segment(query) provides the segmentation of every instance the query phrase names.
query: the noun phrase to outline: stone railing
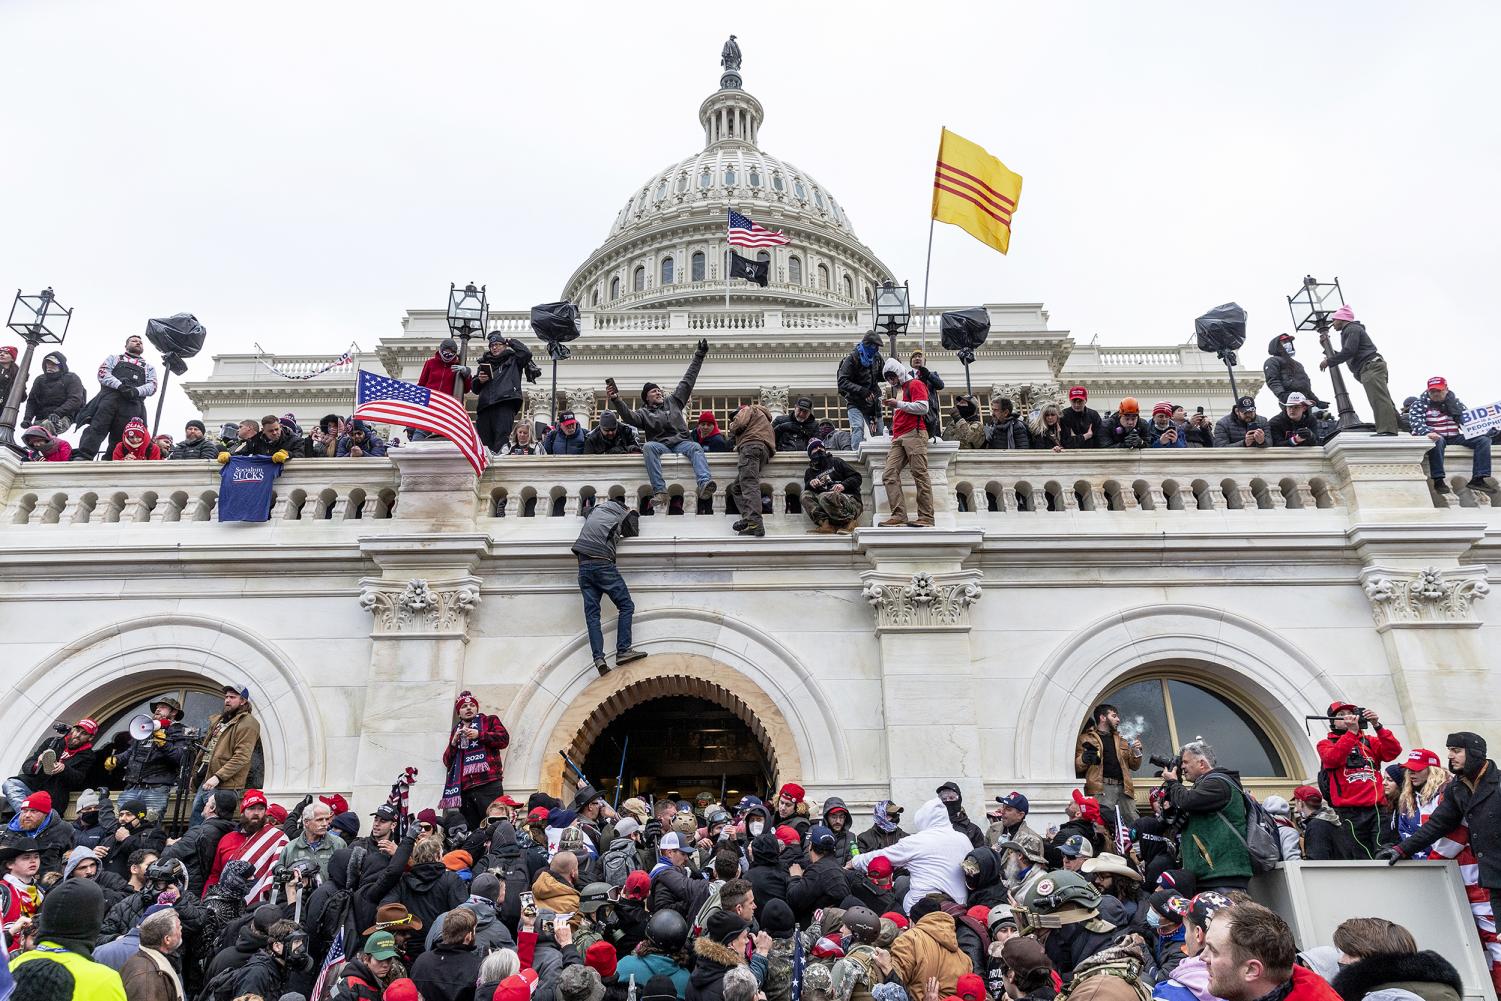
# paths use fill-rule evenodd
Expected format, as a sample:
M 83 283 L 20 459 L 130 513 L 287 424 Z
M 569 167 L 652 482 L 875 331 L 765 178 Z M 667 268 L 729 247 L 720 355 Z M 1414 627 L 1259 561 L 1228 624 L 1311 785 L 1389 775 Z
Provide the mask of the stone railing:
M 78 527 L 82 526 L 216 521 L 220 466 L 210 460 L 195 461 L 26 463 L 16 470 L 8 491 L 0 491 L 0 529 L 21 525 Z M 271 517 L 272 522 L 324 522 L 391 518 L 396 501 L 398 478 L 392 463 L 378 459 L 290 460 L 277 481 Z M 0 457 L 0 485 L 5 483 L 7 461 Z
M 715 329 L 726 330 L 870 330 L 873 323 L 870 307 L 853 305 L 846 307 L 811 308 L 693 309 L 628 309 L 582 310 L 580 328 L 584 331 L 686 331 Z M 1137 364 L 1132 358 L 1150 359 L 1138 364 L 1160 365 L 1173 364 L 1182 355 L 1177 347 L 1101 349 L 1100 364 L 1121 365 Z M 1035 311 L 997 305 L 988 307 L 994 331 L 1029 328 L 1036 325 Z M 491 311 L 488 329 L 525 334 L 531 331 L 529 311 Z M 915 337 L 922 326 L 924 313 L 920 307 L 913 307 L 907 335 Z M 928 332 L 937 335 L 942 308 L 928 308 Z
M 929 452 L 939 527 L 977 527 L 1004 531 L 1007 524 L 1053 525 L 1049 515 L 1114 518 L 1110 530 L 1152 532 L 1163 518 L 1191 519 L 1206 512 L 1267 519 L 1291 511 L 1349 520 L 1359 511 L 1462 509 L 1490 509 L 1490 498 L 1467 490 L 1445 498 L 1432 493 L 1420 462 L 1426 442 L 1350 436 L 1322 449 L 1216 449 L 1068 452 L 958 451 L 952 442 L 934 443 Z M 517 524 L 530 519 L 557 520 L 545 537 L 577 531 L 567 525 L 603 497 L 616 497 L 645 512 L 652 492 L 640 456 L 496 458 L 477 482 L 451 445 L 432 443 L 394 449 L 392 459 L 293 459 L 277 480 L 271 522 L 342 523 L 425 518 L 435 502 L 496 534 L 535 530 Z M 210 461 L 135 463 L 18 463 L 10 453 L 0 453 L 0 533 L 18 526 L 71 526 L 215 522 L 220 468 Z M 711 498 L 698 499 L 687 460 L 671 455 L 663 462 L 670 500 L 664 519 L 695 534 L 724 535 L 735 509 L 725 490 L 734 479 L 736 456 L 724 453 L 708 456 L 718 489 Z M 762 473 L 762 496 L 768 529 L 792 534 L 807 527 L 802 510 L 804 458 L 797 453 L 777 455 Z M 863 473 L 864 526 L 884 518 L 886 507 L 880 476 L 889 442 L 878 438 L 847 458 Z

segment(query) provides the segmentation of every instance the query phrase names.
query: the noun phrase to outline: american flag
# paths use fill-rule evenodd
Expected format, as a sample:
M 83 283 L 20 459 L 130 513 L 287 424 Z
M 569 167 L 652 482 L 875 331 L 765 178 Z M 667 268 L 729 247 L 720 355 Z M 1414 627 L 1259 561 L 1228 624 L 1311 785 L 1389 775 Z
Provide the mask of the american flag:
M 358 376 L 354 418 L 417 428 L 440 434 L 454 443 L 479 474 L 483 473 L 488 461 L 486 452 L 465 407 L 451 395 L 432 392 L 421 386 L 360 370 Z
M 325 996 L 325 989 L 331 977 L 336 979 L 345 959 L 344 928 L 340 927 L 324 961 L 318 977 L 315 983 L 311 997 L 316 998 L 321 998 Z
M 792 959 L 790 993 L 791 1001 L 801 1001 L 805 963 L 802 928 L 795 926 L 794 935 L 794 954 Z
M 1115 808 L 1116 818 L 1116 843 L 1117 853 L 1123 857 L 1128 857 L 1131 843 L 1130 829 L 1124 824 L 1118 804 Z
M 254 869 L 254 879 L 246 897 L 246 904 L 252 908 L 268 899 L 272 886 L 272 871 L 282 851 L 289 842 L 289 838 L 279 827 L 268 824 L 243 844 L 233 858 L 248 862 Z
M 732 246 L 755 248 L 784 245 L 790 243 L 790 238 L 780 231 L 768 230 L 732 209 L 728 213 L 728 243 Z

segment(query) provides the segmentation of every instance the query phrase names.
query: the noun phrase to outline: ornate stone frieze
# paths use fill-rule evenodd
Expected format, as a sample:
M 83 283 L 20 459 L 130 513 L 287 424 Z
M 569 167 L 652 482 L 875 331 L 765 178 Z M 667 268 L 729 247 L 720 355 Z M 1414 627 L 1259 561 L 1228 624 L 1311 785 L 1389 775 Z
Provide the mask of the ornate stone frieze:
M 1372 605 L 1374 619 L 1378 627 L 1417 625 L 1476 625 L 1472 610 L 1474 600 L 1488 596 L 1490 587 L 1484 577 L 1461 570 L 1444 572 L 1432 566 L 1416 572 L 1390 572 L 1374 569 L 1364 574 L 1363 587 Z
M 786 413 L 788 408 L 789 386 L 766 385 L 759 388 L 759 396 L 761 404 L 767 408 L 774 416 Z
M 977 573 L 967 572 L 936 575 L 924 572 L 903 576 L 873 572 L 865 575 L 863 595 L 875 611 L 877 631 L 968 629 L 970 624 L 969 608 L 980 599 L 982 592 Z
M 373 615 L 375 634 L 465 634 L 469 615 L 481 601 L 478 578 L 471 578 L 433 584 L 422 578 L 409 579 L 403 586 L 396 582 L 370 578 L 363 582 L 360 598 L 360 606 Z

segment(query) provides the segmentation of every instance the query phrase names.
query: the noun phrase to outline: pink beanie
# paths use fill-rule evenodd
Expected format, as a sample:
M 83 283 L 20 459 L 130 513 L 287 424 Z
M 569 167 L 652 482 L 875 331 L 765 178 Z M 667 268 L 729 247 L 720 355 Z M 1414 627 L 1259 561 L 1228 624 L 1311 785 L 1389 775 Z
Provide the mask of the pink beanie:
M 1347 305 L 1343 305 L 1332 314 L 1331 320 L 1336 321 L 1354 321 L 1355 317 L 1352 308 Z

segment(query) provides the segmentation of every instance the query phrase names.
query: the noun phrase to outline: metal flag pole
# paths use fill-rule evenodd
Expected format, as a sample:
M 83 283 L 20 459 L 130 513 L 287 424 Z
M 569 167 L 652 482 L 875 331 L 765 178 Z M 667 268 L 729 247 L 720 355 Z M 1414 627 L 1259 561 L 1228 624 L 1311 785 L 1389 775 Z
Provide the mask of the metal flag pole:
M 730 294 L 731 272 L 730 264 L 732 251 L 728 236 L 728 228 L 729 216 L 727 212 L 727 230 L 726 249 L 722 262 L 724 266 L 725 278 L 725 307 L 727 311 L 730 306 Z M 733 207 L 728 207 L 728 212 L 733 212 Z
M 922 322 L 920 330 L 920 345 L 925 356 L 925 342 L 927 321 L 928 293 L 932 245 L 935 221 L 930 217 L 930 228 L 927 247 L 927 254 L 924 275 L 924 295 L 922 309 Z

